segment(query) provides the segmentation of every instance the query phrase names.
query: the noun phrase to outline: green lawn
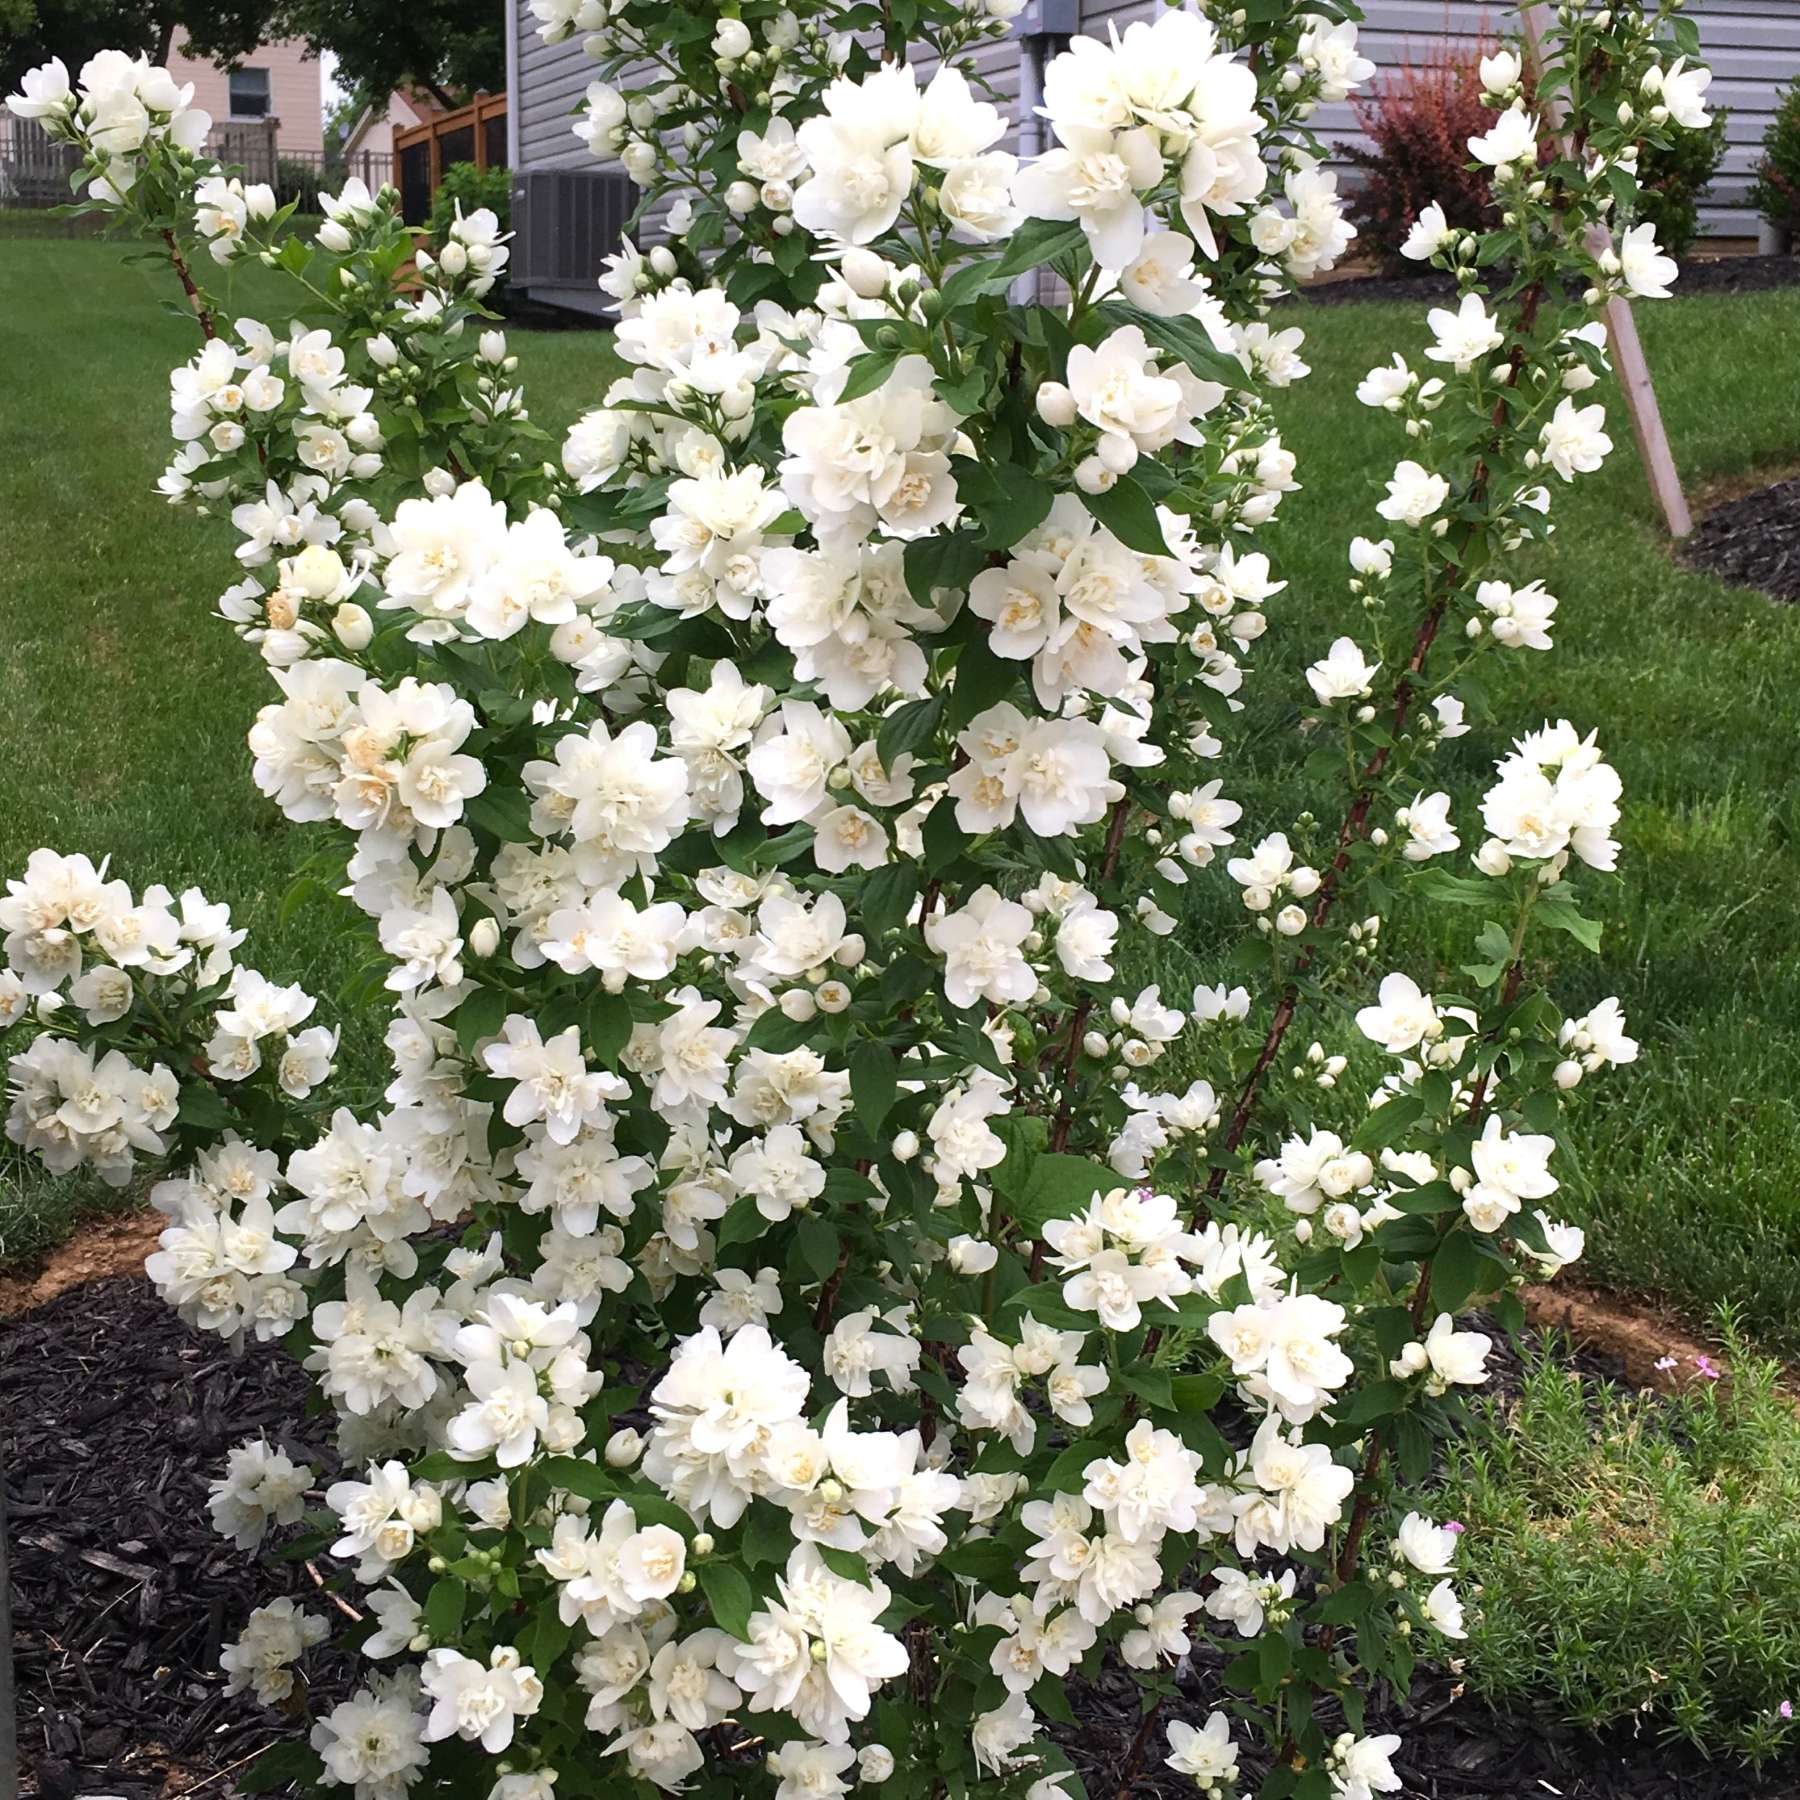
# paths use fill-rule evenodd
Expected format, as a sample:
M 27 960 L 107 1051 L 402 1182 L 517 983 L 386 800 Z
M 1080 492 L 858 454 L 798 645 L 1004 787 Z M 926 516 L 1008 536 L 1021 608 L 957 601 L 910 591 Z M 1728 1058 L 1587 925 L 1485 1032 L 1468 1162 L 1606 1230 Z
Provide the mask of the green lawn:
M 1588 1222 L 1594 1271 L 1704 1311 L 1715 1298 L 1736 1297 L 1765 1341 L 1800 1350 L 1800 961 L 1794 927 L 1800 879 L 1800 612 L 1685 572 L 1666 554 L 1621 416 L 1619 455 L 1559 507 L 1560 530 L 1539 571 L 1563 601 L 1553 656 L 1517 655 L 1491 684 L 1498 716 L 1521 729 L 1559 713 L 1595 728 L 1628 786 L 1623 884 L 1603 896 L 1610 914 L 1603 958 L 1569 963 L 1564 997 L 1572 1006 L 1617 991 L 1645 1048 L 1641 1064 L 1584 1090 L 1583 1165 L 1570 1204 Z M 235 905 L 267 970 L 329 992 L 347 971 L 341 912 L 309 906 L 284 928 L 276 915 L 303 845 L 251 788 L 242 733 L 267 690 L 259 665 L 207 611 L 230 577 L 229 535 L 163 505 L 151 485 L 167 454 L 163 376 L 191 347 L 191 325 L 154 309 L 167 283 L 106 244 L 13 239 L 0 258 L 0 515 L 9 525 L 0 575 L 0 870 L 14 869 L 37 843 L 112 853 L 128 879 L 199 883 Z M 1351 392 L 1364 369 L 1422 335 L 1418 308 L 1302 308 L 1315 375 L 1283 398 L 1284 426 L 1304 481 L 1270 546 L 1291 589 L 1272 605 L 1259 688 L 1289 692 L 1332 628 L 1353 627 L 1341 560 L 1350 534 L 1372 530 L 1377 471 L 1401 454 L 1386 419 L 1356 406 Z M 1689 491 L 1800 462 L 1800 292 L 1645 306 L 1641 326 Z M 603 333 L 514 335 L 538 419 L 553 428 L 596 399 L 610 371 Z M 26 1253 L 59 1235 L 93 1193 L 0 1167 L 0 1257 Z M 1293 737 L 1273 731 L 1260 742 L 1255 780 L 1236 782 L 1252 825 L 1293 816 Z M 1199 946 L 1236 921 L 1228 894 L 1199 899 L 1182 940 Z M 1464 947 L 1451 940 L 1388 944 L 1396 959 L 1454 964 Z M 251 271 L 236 308 L 282 315 L 273 279 Z M 1470 785 L 1498 746 L 1479 733 L 1458 744 Z M 1178 944 L 1167 956 L 1171 988 L 1199 966 Z

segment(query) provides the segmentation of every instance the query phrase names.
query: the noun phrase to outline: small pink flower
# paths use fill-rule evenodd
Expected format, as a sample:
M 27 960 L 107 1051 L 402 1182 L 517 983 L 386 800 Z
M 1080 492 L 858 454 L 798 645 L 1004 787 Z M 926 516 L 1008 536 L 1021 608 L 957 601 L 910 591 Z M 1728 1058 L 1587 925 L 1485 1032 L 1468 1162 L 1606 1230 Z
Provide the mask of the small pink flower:
M 1776 1709 L 1778 1716 L 1784 1720 L 1791 1720 L 1794 1715 L 1794 1708 L 1791 1701 L 1783 1700 Z
M 1703 1354 L 1693 1358 L 1693 1365 L 1697 1373 L 1706 1380 L 1715 1381 L 1721 1378 L 1722 1373 L 1708 1356 Z
M 1468 1528 L 1459 1520 L 1450 1520 L 1445 1522 L 1443 1529 L 1451 1534 L 1460 1535 Z
M 1665 1372 L 1676 1367 L 1678 1360 L 1673 1354 L 1664 1356 L 1656 1361 L 1653 1366 L 1658 1372 Z

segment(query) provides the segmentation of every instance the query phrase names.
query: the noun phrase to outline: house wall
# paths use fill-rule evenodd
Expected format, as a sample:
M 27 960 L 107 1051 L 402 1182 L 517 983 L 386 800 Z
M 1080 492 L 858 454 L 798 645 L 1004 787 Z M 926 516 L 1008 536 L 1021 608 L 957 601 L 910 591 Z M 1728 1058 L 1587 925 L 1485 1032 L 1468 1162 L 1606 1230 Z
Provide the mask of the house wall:
M 278 145 L 279 151 L 318 154 L 323 150 L 323 114 L 320 64 L 305 55 L 305 44 L 297 39 L 264 43 L 242 60 L 242 68 L 266 68 L 270 71 L 271 113 L 279 119 Z M 185 34 L 178 32 L 168 65 L 178 81 L 195 84 L 195 104 L 207 111 L 219 125 L 231 122 L 227 72 L 217 65 L 189 57 L 185 52 Z
M 379 155 L 392 155 L 395 131 L 407 129 L 420 123 L 421 115 L 403 94 L 390 94 L 386 111 L 378 117 L 365 119 L 346 146 L 347 153 L 366 152 Z
M 1699 28 L 1705 58 L 1716 72 L 1709 100 L 1730 110 L 1728 152 L 1701 212 L 1702 232 L 1710 236 L 1754 236 L 1758 224 L 1746 196 L 1780 88 L 1800 74 L 1800 0 L 1690 0 L 1689 12 Z M 519 75 L 513 100 L 519 123 L 519 167 L 584 166 L 589 154 L 570 131 L 571 115 L 595 69 L 576 36 L 554 47 L 541 43 L 527 0 L 516 0 Z M 1367 54 L 1384 70 L 1425 54 L 1445 37 L 1471 45 L 1498 36 L 1516 21 L 1515 8 L 1485 0 L 1364 0 L 1367 19 L 1360 37 Z M 1020 45 L 1015 37 L 983 49 L 979 62 L 1007 109 L 1016 111 L 1020 77 Z M 1120 26 L 1161 11 L 1161 0 L 1081 0 L 1081 29 L 1103 35 L 1109 21 Z M 1320 108 L 1316 123 L 1326 143 L 1353 142 L 1360 138 L 1351 106 L 1345 103 Z

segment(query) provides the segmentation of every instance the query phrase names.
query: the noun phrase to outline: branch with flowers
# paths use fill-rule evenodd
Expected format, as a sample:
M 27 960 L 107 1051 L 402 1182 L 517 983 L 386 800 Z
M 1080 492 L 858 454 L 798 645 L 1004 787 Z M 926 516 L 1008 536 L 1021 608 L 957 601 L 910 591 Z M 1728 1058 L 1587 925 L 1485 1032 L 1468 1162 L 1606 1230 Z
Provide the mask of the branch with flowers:
M 215 1488 L 214 1519 L 246 1551 L 277 1528 L 335 1559 L 336 1618 L 265 1606 L 225 1657 L 232 1685 L 292 1703 L 308 1648 L 348 1620 L 368 1680 L 258 1770 L 263 1785 L 534 1800 L 633 1789 L 1073 1797 L 1067 1682 L 1123 1665 L 1146 1699 L 1122 1788 L 1150 1744 L 1216 1800 L 1257 1771 L 1264 1800 L 1394 1791 L 1396 1738 L 1362 1732 L 1367 1682 L 1407 1684 L 1417 1635 L 1459 1636 L 1453 1536 L 1404 1506 L 1489 1348 L 1455 1313 L 1578 1256 L 1581 1233 L 1541 1210 L 1576 1085 L 1637 1053 L 1614 1002 L 1566 1020 L 1540 981 L 1545 933 L 1598 942 L 1575 889 L 1615 863 L 1618 780 L 1572 724 L 1528 732 L 1497 762 L 1472 873 L 1450 873 L 1459 799 L 1429 774 L 1444 743 L 1482 728 L 1475 660 L 1546 651 L 1559 604 L 1514 564 L 1549 528 L 1550 491 L 1606 454 L 1594 309 L 1620 283 L 1650 295 L 1674 274 L 1632 218 L 1638 145 L 1705 121 L 1690 31 L 1668 13 L 1567 11 L 1537 92 L 1567 94 L 1569 152 L 1544 151 L 1509 57 L 1489 59 L 1495 126 L 1471 143 L 1504 209 L 1485 239 L 1421 218 L 1410 252 L 1456 274 L 1461 302 L 1433 313 L 1429 380 L 1397 358 L 1361 386 L 1408 436 L 1378 511 L 1391 535 L 1351 548 L 1358 619 L 1307 671 L 1314 759 L 1344 782 L 1336 825 L 1310 812 L 1236 856 L 1231 771 L 1248 767 L 1256 650 L 1283 588 L 1264 545 L 1294 477 L 1267 396 L 1308 373 L 1277 299 L 1350 243 L 1309 117 L 1372 74 L 1345 11 L 1268 3 L 1217 21 L 1174 11 L 1056 58 L 1043 88 L 1053 147 L 1021 166 L 965 53 L 1005 29 L 1009 5 L 537 5 L 546 37 L 581 31 L 601 67 L 575 129 L 625 168 L 672 236 L 608 265 L 624 373 L 548 462 L 484 300 L 508 255 L 491 215 L 460 218 L 436 258 L 418 251 L 387 194 L 346 186 L 309 242 L 268 193 L 197 154 L 206 126 L 166 73 L 117 55 L 36 71 L 10 105 L 81 150 L 84 199 L 169 254 L 204 341 L 171 381 L 170 499 L 230 523 L 240 572 L 218 612 L 266 664 L 274 692 L 248 732 L 258 788 L 321 842 L 307 892 L 341 889 L 366 918 L 369 956 L 345 1006 L 386 1006 L 393 1079 L 376 1108 L 346 1103 L 313 998 L 242 967 L 225 910 L 45 849 L 0 900 L 12 1137 L 55 1168 L 164 1169 L 152 1280 L 199 1329 L 283 1340 L 338 1414 L 343 1475 L 309 1511 L 314 1475 L 261 1441 L 241 1445 Z M 1186 1006 L 1143 981 L 1193 886 L 1227 877 L 1248 920 Z M 1367 991 L 1383 917 L 1424 902 L 1472 921 L 1461 994 L 1393 970 Z M 227 319 L 206 272 L 252 256 L 294 280 L 293 326 Z M 1168 1717 L 1176 1668 L 1204 1637 L 1227 1653 L 1205 1721 Z M 1391 1059 L 1360 1107 L 1340 1091 L 1356 1041 Z M 1299 1018 L 1344 1047 L 1283 1063 Z

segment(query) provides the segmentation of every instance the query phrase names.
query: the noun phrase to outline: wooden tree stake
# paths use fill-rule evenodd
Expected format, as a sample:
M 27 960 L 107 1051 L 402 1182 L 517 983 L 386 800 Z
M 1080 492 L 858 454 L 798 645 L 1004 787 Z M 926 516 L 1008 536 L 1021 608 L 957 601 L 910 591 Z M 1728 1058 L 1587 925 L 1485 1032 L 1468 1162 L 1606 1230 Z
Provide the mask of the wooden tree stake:
M 1622 295 L 1614 295 L 1606 306 L 1605 317 L 1610 349 L 1643 465 L 1672 537 L 1683 538 L 1692 531 L 1692 522 L 1630 305 Z M 1542 44 L 1548 7 L 1542 0 L 1520 7 L 1527 63 L 1535 75 L 1542 68 Z M 1588 231 L 1588 248 L 1596 257 L 1613 248 L 1611 234 L 1598 222 Z M 1558 95 L 1545 107 L 1552 129 L 1559 129 L 1566 111 Z

